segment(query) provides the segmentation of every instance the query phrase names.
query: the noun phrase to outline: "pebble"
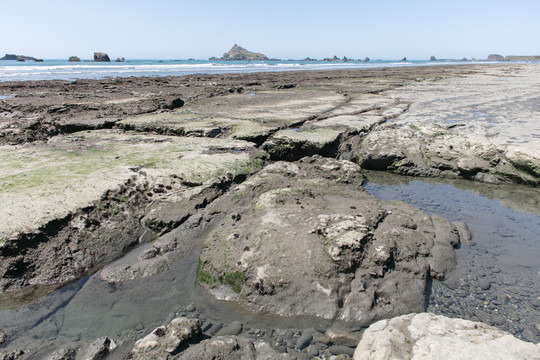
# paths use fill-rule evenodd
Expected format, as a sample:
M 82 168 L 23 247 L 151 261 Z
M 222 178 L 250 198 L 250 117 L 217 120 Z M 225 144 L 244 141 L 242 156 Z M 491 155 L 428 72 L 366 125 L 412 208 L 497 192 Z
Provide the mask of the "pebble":
M 308 350 L 308 354 L 311 356 L 315 357 L 319 355 L 319 349 L 315 346 L 309 346 Z
M 211 335 L 215 335 L 223 326 L 223 324 L 219 322 L 214 324 L 213 324 L 211 328 L 208 331 L 209 334 Z
M 144 325 L 141 323 L 140 323 L 136 325 L 135 329 L 136 331 L 140 331 L 144 329 Z
M 355 349 L 345 346 L 337 345 L 333 345 L 335 346 L 331 346 L 327 349 L 329 350 L 331 354 L 336 355 L 346 355 L 353 358 Z
M 213 325 L 212 323 L 208 321 L 209 322 L 204 322 L 202 326 L 201 327 L 201 331 L 204 333 L 208 331 Z
M 483 290 L 489 290 L 491 287 L 491 282 L 489 280 L 485 279 L 480 279 L 478 282 L 478 286 Z
M 195 311 L 195 307 L 194 304 L 189 304 L 186 308 L 185 310 L 188 312 L 192 312 Z
M 296 345 L 296 347 L 300 350 L 302 350 L 308 346 L 313 338 L 311 334 L 309 333 L 305 333 L 297 340 Z
M 242 331 L 243 327 L 241 323 L 237 321 L 235 321 L 228 325 L 223 327 L 218 331 L 215 334 L 215 336 L 234 336 L 239 335 Z

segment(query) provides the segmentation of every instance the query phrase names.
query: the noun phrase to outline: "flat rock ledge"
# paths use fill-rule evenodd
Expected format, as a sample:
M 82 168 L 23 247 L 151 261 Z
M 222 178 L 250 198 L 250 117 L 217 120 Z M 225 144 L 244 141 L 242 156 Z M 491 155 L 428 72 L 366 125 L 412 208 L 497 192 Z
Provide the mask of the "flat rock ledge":
M 522 341 L 503 331 L 482 323 L 459 319 L 454 319 L 443 316 L 426 313 L 410 314 L 387 320 L 382 320 L 371 325 L 364 333 L 354 353 L 354 360 L 360 360 L 369 359 L 373 360 L 384 359 L 443 359 L 448 360 L 471 359 L 487 359 L 491 360 L 502 359 L 521 359 L 526 360 L 540 359 L 540 345 Z
M 352 162 L 315 156 L 305 158 L 296 163 L 279 162 L 269 165 L 247 181 L 233 188 L 221 201 L 227 201 L 228 214 L 217 228 L 205 238 L 199 262 L 198 281 L 218 299 L 234 301 L 255 312 L 285 316 L 314 316 L 324 319 L 337 319 L 366 326 L 376 320 L 412 312 L 424 311 L 426 286 L 431 278 L 442 278 L 456 265 L 455 250 L 460 240 L 459 232 L 454 224 L 441 217 L 431 216 L 401 202 L 383 203 L 363 190 L 361 186 L 364 179 L 358 166 Z
M 353 156 L 363 168 L 377 170 L 388 170 L 405 175 L 457 177 L 488 183 L 520 183 L 535 186 L 540 186 L 540 129 L 538 99 L 540 93 L 536 85 L 540 78 L 540 65 L 535 65 L 528 67 L 513 67 L 514 77 L 507 76 L 499 69 L 489 68 L 480 73 L 433 82 L 418 83 L 384 93 L 400 102 L 411 104 L 407 112 L 394 119 L 379 126 L 362 139 L 353 139 L 360 142 L 350 146 L 357 149 Z

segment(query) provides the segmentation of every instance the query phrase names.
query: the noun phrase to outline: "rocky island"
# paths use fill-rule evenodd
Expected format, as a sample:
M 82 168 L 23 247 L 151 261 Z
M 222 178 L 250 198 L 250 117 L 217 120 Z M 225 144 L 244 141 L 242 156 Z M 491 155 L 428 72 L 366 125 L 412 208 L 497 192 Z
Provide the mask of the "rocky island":
M 105 53 L 101 52 L 95 52 L 94 55 L 94 62 L 110 62 L 110 60 L 109 56 Z
M 235 44 L 234 46 L 220 58 L 213 57 L 208 60 L 240 61 L 265 61 L 269 60 L 268 57 L 263 54 L 249 51 L 246 49 Z
M 0 60 L 5 60 L 22 61 L 26 61 L 43 62 L 43 60 L 28 56 L 22 55 L 9 54 L 5 54 Z
M 138 359 L 310 359 L 389 358 L 421 353 L 428 357 L 459 352 L 534 359 L 540 351 L 537 325 L 538 283 L 534 275 L 506 276 L 494 260 L 471 268 L 480 258 L 505 249 L 485 246 L 466 222 L 429 212 L 402 201 L 378 198 L 369 189 L 370 170 L 409 175 L 406 183 L 419 177 L 477 184 L 482 193 L 495 192 L 500 200 L 517 189 L 523 195 L 517 209 L 539 209 L 540 162 L 538 108 L 540 64 L 488 64 L 277 73 L 200 75 L 169 77 L 63 81 L 0 82 L 0 93 L 14 96 L 0 101 L 0 302 L 0 359 L 102 359 L 106 357 Z M 238 46 L 228 57 L 248 56 Z M 491 223 L 508 240 L 514 234 Z M 456 313 L 455 305 L 467 304 L 469 312 Z M 459 263 L 459 252 L 472 256 Z M 535 259 L 525 265 L 536 271 Z M 442 314 L 425 313 L 429 306 Z M 449 195 L 440 207 L 450 207 Z M 533 244 L 526 249 L 535 255 Z

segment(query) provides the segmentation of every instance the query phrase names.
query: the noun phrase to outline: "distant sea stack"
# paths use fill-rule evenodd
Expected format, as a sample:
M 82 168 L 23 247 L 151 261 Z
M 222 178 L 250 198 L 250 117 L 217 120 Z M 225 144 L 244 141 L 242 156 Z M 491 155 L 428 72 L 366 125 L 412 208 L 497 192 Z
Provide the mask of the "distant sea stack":
M 522 56 L 508 55 L 510 56 L 505 56 L 504 60 L 507 61 L 540 61 L 540 56 Z
M 105 53 L 101 52 L 95 52 L 94 55 L 94 62 L 110 62 L 110 60 L 109 56 Z
M 251 61 L 249 60 L 258 61 L 265 61 L 269 60 L 268 57 L 263 54 L 259 53 L 255 53 L 247 50 L 247 49 L 241 47 L 236 44 L 234 44 L 230 51 L 224 53 L 222 58 L 219 59 L 214 57 L 210 58 L 210 60 L 215 60 L 238 61 Z
M 70 56 L 68 60 L 68 62 L 79 62 L 82 60 L 79 57 L 75 56 Z
M 503 56 L 499 54 L 492 54 L 488 55 L 487 60 L 494 61 L 540 61 L 540 55 L 523 55 L 519 56 L 513 55 Z
M 22 55 L 9 54 L 5 54 L 5 56 L 1 58 L 0 59 L 1 60 L 9 60 L 20 61 L 24 61 L 29 60 L 27 61 L 43 62 L 43 60 L 28 56 Z
M 497 54 L 490 54 L 489 56 L 488 54 L 487 60 L 494 61 L 503 61 L 504 59 L 505 58 L 501 55 Z

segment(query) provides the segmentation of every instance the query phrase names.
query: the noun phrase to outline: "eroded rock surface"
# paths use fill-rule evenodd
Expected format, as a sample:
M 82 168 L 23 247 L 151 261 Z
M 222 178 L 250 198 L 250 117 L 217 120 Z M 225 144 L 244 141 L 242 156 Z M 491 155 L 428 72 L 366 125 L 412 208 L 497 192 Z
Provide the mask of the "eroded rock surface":
M 525 360 L 540 359 L 540 345 L 524 342 L 503 331 L 481 323 L 458 319 L 453 319 L 439 315 L 422 313 L 405 315 L 388 320 L 382 320 L 370 326 L 364 333 L 354 355 L 354 360 L 373 359 L 482 359 L 521 359 Z
M 443 218 L 430 216 L 401 202 L 383 203 L 362 190 L 361 185 L 363 180 L 358 166 L 348 161 L 341 161 L 315 156 L 296 163 L 278 162 L 268 166 L 255 176 L 230 191 L 230 213 L 218 228 L 205 239 L 200 257 L 198 279 L 216 298 L 236 301 L 254 311 L 285 316 L 311 315 L 327 319 L 339 319 L 368 325 L 374 319 L 423 310 L 426 285 L 431 277 L 441 278 L 456 265 L 454 248 L 459 243 L 459 235 L 455 226 Z
M 425 82 L 412 85 L 384 93 L 389 96 L 411 104 L 409 111 L 395 120 L 378 127 L 361 141 L 356 156 L 361 167 L 379 170 L 390 170 L 407 175 L 460 177 L 485 182 L 515 182 L 533 185 L 540 185 L 540 109 L 538 105 L 540 73 L 538 65 L 524 67 L 516 65 L 503 68 L 488 68 L 479 73 L 432 82 Z
M 105 130 L 57 137 L 45 144 L 31 144 L 14 148 L 9 146 L 0 147 L 0 155 L 3 161 L 3 172 L 0 178 L 2 187 L 0 217 L 4 220 L 0 226 L 0 282 L 2 291 L 13 290 L 30 285 L 58 284 L 78 278 L 94 268 L 115 259 L 137 244 L 146 230 L 159 234 L 163 229 L 171 230 L 189 217 L 189 211 L 175 223 L 159 217 L 159 211 L 155 208 L 141 223 L 140 219 L 153 204 L 185 203 L 204 203 L 206 189 L 232 181 L 236 175 L 249 173 L 253 165 L 250 152 L 254 144 L 239 141 L 214 139 L 204 141 L 200 139 L 129 134 L 112 130 Z M 203 193 L 198 199 L 194 187 Z M 208 201 L 220 194 L 208 195 Z

